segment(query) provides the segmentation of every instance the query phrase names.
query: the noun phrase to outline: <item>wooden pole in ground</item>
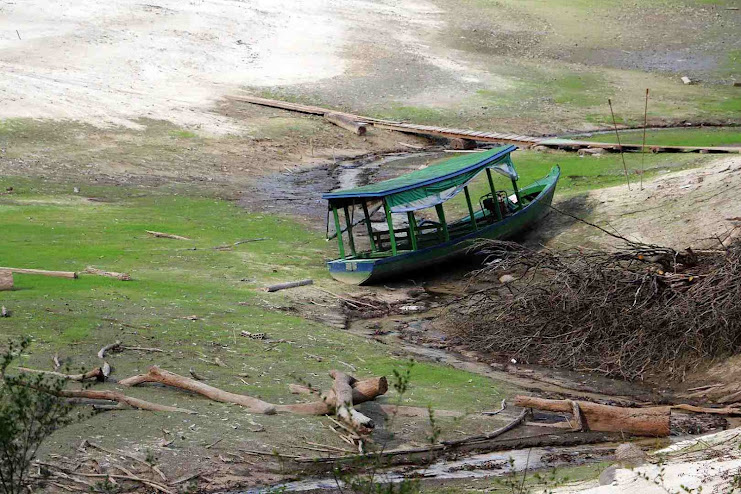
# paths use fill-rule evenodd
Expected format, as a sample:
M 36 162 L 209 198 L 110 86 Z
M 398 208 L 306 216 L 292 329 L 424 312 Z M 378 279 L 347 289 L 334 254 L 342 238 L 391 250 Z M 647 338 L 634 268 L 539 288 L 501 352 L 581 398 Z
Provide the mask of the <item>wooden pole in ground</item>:
M 624 155 L 622 146 L 620 142 L 619 134 L 613 109 L 611 99 L 608 98 L 608 102 L 610 109 L 616 135 L 618 145 L 622 161 L 624 167 L 624 171 L 629 191 L 631 190 L 628 172 L 627 171 L 627 166 L 624 159 Z
M 642 176 L 645 171 L 645 155 L 646 139 L 647 117 L 647 108 L 649 96 L 649 88 L 647 88 L 646 92 L 644 114 L 643 143 L 642 144 L 641 168 L 640 183 L 640 190 L 643 190 L 642 181 Z

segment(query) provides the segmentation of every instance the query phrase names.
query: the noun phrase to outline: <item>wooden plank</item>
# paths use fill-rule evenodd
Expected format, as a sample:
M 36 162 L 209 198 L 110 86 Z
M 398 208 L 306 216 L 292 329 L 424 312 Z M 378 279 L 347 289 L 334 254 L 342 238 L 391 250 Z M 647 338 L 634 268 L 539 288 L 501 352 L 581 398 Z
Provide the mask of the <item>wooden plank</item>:
M 55 277 L 68 278 L 73 279 L 78 277 L 77 274 L 78 273 L 66 271 L 52 271 L 36 269 L 13 268 L 11 267 L 0 267 L 0 271 L 9 271 L 14 273 L 42 275 L 46 276 Z

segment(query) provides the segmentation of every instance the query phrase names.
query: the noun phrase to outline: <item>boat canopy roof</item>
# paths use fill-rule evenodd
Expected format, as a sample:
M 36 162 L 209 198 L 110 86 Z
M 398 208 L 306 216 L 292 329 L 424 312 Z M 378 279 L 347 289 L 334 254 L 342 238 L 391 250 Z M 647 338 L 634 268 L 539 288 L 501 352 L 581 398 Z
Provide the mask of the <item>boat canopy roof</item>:
M 392 212 L 398 213 L 423 209 L 445 202 L 463 190 L 465 186 L 483 170 L 488 168 L 514 180 L 519 178 L 508 155 L 518 148 L 512 145 L 498 147 L 484 152 L 465 154 L 392 179 L 351 189 L 345 189 L 323 194 L 323 198 L 329 201 L 332 206 L 344 206 L 359 203 L 363 201 L 385 200 Z

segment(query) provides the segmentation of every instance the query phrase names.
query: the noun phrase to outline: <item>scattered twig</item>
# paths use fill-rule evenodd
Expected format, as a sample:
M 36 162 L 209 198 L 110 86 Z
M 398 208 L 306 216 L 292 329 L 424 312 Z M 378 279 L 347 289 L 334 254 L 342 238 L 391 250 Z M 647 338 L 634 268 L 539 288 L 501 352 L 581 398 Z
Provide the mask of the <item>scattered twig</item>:
M 618 129 L 615 118 L 611 101 L 611 99 L 608 99 L 608 103 L 610 108 L 618 145 L 624 168 L 624 171 L 629 191 L 630 189 L 631 191 L 629 177 L 628 175 L 627 166 L 625 162 L 623 150 L 620 140 Z
M 93 274 L 101 276 L 114 278 L 123 281 L 129 281 L 133 278 L 127 273 L 111 272 L 88 266 L 84 272 L 86 273 Z
M 491 416 L 496 415 L 500 413 L 505 410 L 506 406 L 506 401 L 504 398 L 501 403 L 500 409 L 495 411 L 487 411 L 481 412 L 482 415 L 486 415 Z
M 191 239 L 183 236 L 172 234 L 160 232 L 146 230 L 146 234 L 147 233 L 156 237 L 161 238 L 166 238 L 182 240 L 191 240 Z

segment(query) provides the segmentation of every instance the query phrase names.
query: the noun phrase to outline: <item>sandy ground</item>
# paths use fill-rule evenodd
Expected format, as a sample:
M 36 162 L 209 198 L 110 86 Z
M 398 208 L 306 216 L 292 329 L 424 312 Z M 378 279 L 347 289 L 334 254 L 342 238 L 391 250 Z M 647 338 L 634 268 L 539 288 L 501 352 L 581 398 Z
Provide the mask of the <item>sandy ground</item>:
M 729 430 L 679 442 L 667 448 L 652 453 L 648 463 L 632 468 L 624 465 L 609 475 L 603 474 L 601 484 L 596 480 L 547 490 L 554 493 L 619 494 L 637 493 L 650 494 L 682 492 L 696 492 L 725 493 L 736 492 L 741 461 L 738 453 L 740 432 L 736 429 Z
M 683 249 L 691 246 L 695 248 L 718 248 L 719 240 L 732 232 L 737 233 L 741 214 L 741 204 L 737 199 L 741 184 L 741 157 L 734 155 L 715 159 L 706 166 L 668 174 L 645 182 L 642 190 L 638 183 L 633 183 L 630 191 L 625 185 L 591 191 L 586 197 L 578 201 L 566 199 L 556 203 L 556 207 L 568 209 L 569 202 L 580 202 L 572 212 L 631 240 L 670 246 L 677 249 Z M 565 248 L 583 245 L 613 244 L 615 240 L 587 225 L 566 221 L 569 225 L 547 241 L 550 245 Z M 558 223 L 564 219 L 556 218 L 552 220 L 558 229 L 564 227 Z
M 28 0 L 21 2 L 0 1 L 0 67 L 5 75 L 0 80 L 0 118 L 17 117 L 71 119 L 96 124 L 137 125 L 135 118 L 165 118 L 173 122 L 218 133 L 231 132 L 239 127 L 237 121 L 209 111 L 217 100 L 246 86 L 278 86 L 320 81 L 362 67 L 362 60 L 357 57 L 355 67 L 346 59 L 349 44 L 369 36 L 380 37 L 388 46 L 416 44 L 415 29 L 435 29 L 438 10 L 426 1 L 366 2 L 359 0 L 255 0 L 248 2 L 221 0 L 158 0 L 149 4 L 126 0 L 111 4 L 107 2 L 58 0 Z M 441 70 L 457 71 L 454 64 L 440 61 Z

